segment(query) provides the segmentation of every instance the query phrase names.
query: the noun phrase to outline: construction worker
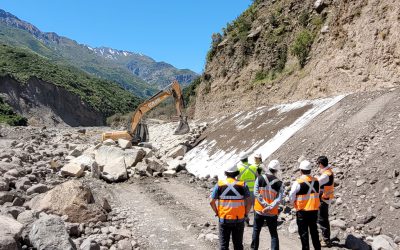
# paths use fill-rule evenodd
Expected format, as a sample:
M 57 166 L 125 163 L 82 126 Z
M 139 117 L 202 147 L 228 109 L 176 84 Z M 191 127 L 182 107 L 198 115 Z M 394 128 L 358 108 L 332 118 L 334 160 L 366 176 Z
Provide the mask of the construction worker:
M 278 208 L 279 204 L 283 197 L 284 189 L 281 181 L 275 176 L 279 170 L 280 166 L 279 160 L 273 160 L 268 164 L 268 168 L 264 170 L 267 174 L 260 175 L 256 180 L 254 190 L 255 202 L 254 206 L 255 214 L 251 247 L 251 249 L 258 249 L 259 245 L 259 236 L 265 221 L 267 223 L 271 238 L 271 250 L 279 250 L 279 240 L 277 230 Z
M 334 197 L 334 175 L 331 166 L 328 162 L 328 158 L 325 156 L 321 156 L 317 158 L 317 164 L 320 169 L 321 175 L 318 179 L 320 187 L 320 196 L 321 204 L 319 210 L 318 219 L 318 223 L 320 227 L 322 233 L 322 237 L 321 246 L 326 247 L 331 247 L 330 235 L 329 212 L 329 206 Z
M 254 165 L 258 168 L 257 169 L 258 174 L 261 174 L 261 169 L 262 171 L 261 165 L 262 161 L 262 157 L 260 153 L 258 153 L 254 155 L 254 162 L 256 162 L 252 165 Z
M 253 206 L 254 202 L 254 193 L 253 195 L 254 189 L 254 183 L 258 175 L 258 171 L 259 167 L 255 165 L 250 165 L 248 162 L 248 156 L 245 152 L 240 155 L 240 161 L 237 165 L 239 172 L 237 179 L 245 182 L 249 189 L 251 197 L 251 203 Z M 245 222 L 248 227 L 250 224 L 250 219 L 246 216 Z
M 299 167 L 301 175 L 292 185 L 289 195 L 290 202 L 293 204 L 296 210 L 296 218 L 300 237 L 303 250 L 309 250 L 309 231 L 310 231 L 312 242 L 315 250 L 320 250 L 321 248 L 317 226 L 318 212 L 320 204 L 319 193 L 319 184 L 318 179 L 310 176 L 312 167 L 310 162 L 306 160 L 301 162 Z
M 243 181 L 239 181 L 235 178 L 239 173 L 237 166 L 235 166 L 224 172 L 228 179 L 224 180 L 219 180 L 215 186 L 211 195 L 211 200 L 210 204 L 212 208 L 219 220 L 219 228 L 220 250 L 230 249 L 229 248 L 230 235 L 232 235 L 232 241 L 235 250 L 243 250 L 244 221 L 250 209 L 250 196 L 249 189 Z

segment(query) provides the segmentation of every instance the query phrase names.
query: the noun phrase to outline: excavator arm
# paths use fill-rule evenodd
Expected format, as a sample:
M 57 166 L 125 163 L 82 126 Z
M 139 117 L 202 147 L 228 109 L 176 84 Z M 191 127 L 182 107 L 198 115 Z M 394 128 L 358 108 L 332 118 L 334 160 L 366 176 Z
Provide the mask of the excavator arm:
M 142 103 L 138 106 L 133 115 L 129 126 L 128 131 L 124 131 L 108 132 L 102 134 L 102 140 L 111 139 L 115 140 L 122 139 L 127 139 L 136 142 L 142 142 L 148 140 L 148 136 L 147 127 L 143 127 L 143 126 L 140 122 L 142 118 L 146 113 L 152 109 L 157 106 L 168 97 L 173 96 L 175 100 L 175 105 L 177 113 L 180 118 L 180 122 L 177 129 L 175 130 L 174 134 L 184 134 L 189 132 L 189 127 L 186 119 L 183 115 L 184 101 L 179 83 L 175 81 L 170 84 L 170 85 Z

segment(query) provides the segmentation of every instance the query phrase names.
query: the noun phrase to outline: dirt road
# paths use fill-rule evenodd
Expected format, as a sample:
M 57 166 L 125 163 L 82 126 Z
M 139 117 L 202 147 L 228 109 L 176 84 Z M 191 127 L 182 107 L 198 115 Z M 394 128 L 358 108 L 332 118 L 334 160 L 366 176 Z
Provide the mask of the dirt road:
M 215 237 L 218 233 L 217 222 L 213 214 L 209 205 L 208 192 L 203 188 L 188 184 L 184 182 L 182 177 L 169 179 L 160 179 L 156 180 L 152 179 L 143 180 L 138 182 L 124 183 L 107 186 L 113 208 L 122 213 L 128 218 L 131 218 L 136 222 L 132 232 L 137 238 L 139 242 L 147 249 L 218 249 L 218 241 Z M 286 231 L 279 230 L 281 249 L 300 249 L 298 240 L 289 236 Z M 270 243 L 268 230 L 264 229 L 261 234 L 260 249 L 269 249 Z M 246 227 L 244 237 L 245 249 L 250 249 L 252 228 Z

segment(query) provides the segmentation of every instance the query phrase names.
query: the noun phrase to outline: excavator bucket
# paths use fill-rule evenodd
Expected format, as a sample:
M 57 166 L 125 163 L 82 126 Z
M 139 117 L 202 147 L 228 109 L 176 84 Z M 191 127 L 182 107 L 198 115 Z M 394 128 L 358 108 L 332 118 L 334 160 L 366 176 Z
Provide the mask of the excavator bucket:
M 133 140 L 134 143 L 144 142 L 148 142 L 149 140 L 149 134 L 147 124 L 143 123 L 139 123 L 136 129 L 135 134 Z
M 179 124 L 177 128 L 174 132 L 175 135 L 182 135 L 188 133 L 190 130 L 189 125 L 187 121 L 187 118 L 185 117 L 183 118 L 181 118 Z

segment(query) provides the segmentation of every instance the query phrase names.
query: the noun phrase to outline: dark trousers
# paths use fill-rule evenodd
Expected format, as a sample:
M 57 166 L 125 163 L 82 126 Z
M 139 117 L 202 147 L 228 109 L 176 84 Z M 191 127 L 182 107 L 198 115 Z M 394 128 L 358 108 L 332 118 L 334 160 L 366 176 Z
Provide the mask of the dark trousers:
M 277 230 L 277 220 L 278 216 L 263 216 L 256 213 L 255 214 L 252 238 L 251 249 L 253 249 L 257 250 L 259 247 L 259 239 L 260 233 L 264 224 L 264 221 L 266 221 L 270 233 L 271 239 L 271 250 L 279 250 L 279 240 Z
M 310 231 L 312 242 L 315 250 L 320 250 L 321 248 L 317 224 L 318 214 L 318 210 L 314 211 L 297 211 L 296 215 L 297 219 L 298 230 L 300 237 L 302 245 L 302 250 L 308 250 L 310 249 L 309 244 L 309 232 L 307 231 Z
M 319 209 L 318 218 L 318 223 L 320 228 L 322 232 L 323 239 L 325 242 L 329 242 L 330 240 L 330 232 L 329 213 L 329 204 L 326 203 L 322 201 Z
M 220 249 L 223 250 L 228 250 L 229 248 L 230 235 L 232 235 L 232 240 L 234 248 L 234 250 L 243 250 L 243 240 L 244 226 L 244 222 L 241 222 L 237 223 L 219 223 L 220 245 Z

